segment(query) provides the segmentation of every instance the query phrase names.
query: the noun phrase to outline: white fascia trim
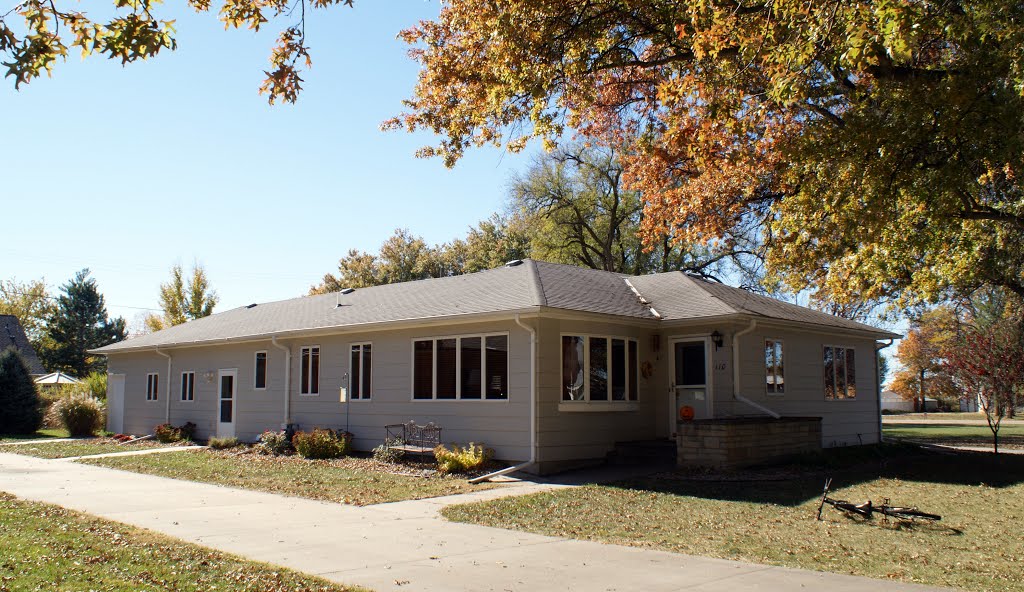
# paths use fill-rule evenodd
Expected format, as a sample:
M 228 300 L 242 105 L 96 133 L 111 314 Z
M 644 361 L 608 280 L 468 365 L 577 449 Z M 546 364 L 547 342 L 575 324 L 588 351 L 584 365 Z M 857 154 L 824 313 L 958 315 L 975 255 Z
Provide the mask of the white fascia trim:
M 426 319 L 401 320 L 309 329 L 298 329 L 265 334 L 255 334 L 222 339 L 174 343 L 174 344 L 149 345 L 132 348 L 127 347 L 111 351 L 90 350 L 89 353 L 97 355 L 108 355 L 145 352 L 161 349 L 165 350 L 172 349 L 217 346 L 228 344 L 240 344 L 269 341 L 275 338 L 282 339 L 313 338 L 322 336 L 339 335 L 389 330 L 397 330 L 452 325 L 459 325 L 489 322 L 513 322 L 517 314 L 526 319 L 538 316 L 541 312 L 540 307 L 530 307 L 516 311 L 509 311 L 498 313 L 475 313 Z

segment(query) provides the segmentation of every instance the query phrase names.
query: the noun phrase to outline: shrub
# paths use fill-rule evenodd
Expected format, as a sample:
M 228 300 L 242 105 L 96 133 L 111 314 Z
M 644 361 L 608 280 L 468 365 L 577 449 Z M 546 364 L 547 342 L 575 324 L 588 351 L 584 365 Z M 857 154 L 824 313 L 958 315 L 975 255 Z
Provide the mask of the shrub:
M 450 449 L 441 444 L 434 449 L 434 454 L 438 464 L 438 470 L 442 473 L 466 473 L 475 471 L 479 469 L 490 460 L 493 454 L 493 450 L 471 442 L 466 448 L 455 445 Z
M 195 440 L 195 435 L 197 427 L 193 422 L 187 422 L 178 428 L 180 436 L 180 440 L 191 441 Z
M 0 352 L 0 433 L 21 434 L 31 434 L 40 428 L 43 416 L 38 393 L 25 362 L 17 350 L 12 347 Z
M 394 463 L 400 462 L 404 459 L 405 451 L 399 449 L 391 448 L 391 446 L 400 445 L 403 443 L 401 438 L 386 439 L 384 443 L 374 448 L 372 454 L 374 459 L 381 462 Z
M 92 436 L 104 426 L 105 411 L 101 402 L 84 391 L 76 391 L 62 398 L 53 404 L 51 413 L 58 417 L 71 436 Z
M 338 458 L 347 454 L 350 450 L 352 436 L 349 432 L 341 431 L 336 432 L 329 429 L 316 428 L 310 432 L 299 431 L 292 437 L 292 443 L 298 454 L 307 459 L 325 459 Z
M 107 380 L 107 376 L 104 372 L 93 371 L 82 380 L 83 385 L 93 397 L 102 400 L 106 400 Z
M 154 434 L 157 440 L 163 443 L 169 443 L 193 440 L 197 426 L 193 422 L 189 422 L 179 427 L 175 427 L 168 423 L 157 425 L 154 429 Z
M 240 444 L 239 440 L 234 437 L 223 438 L 211 437 L 208 442 L 208 446 L 213 449 L 220 450 L 233 448 L 239 446 Z
M 261 434 L 259 438 L 259 442 L 255 448 L 260 453 L 278 456 L 279 455 L 289 454 L 293 449 L 290 441 L 285 431 L 266 431 Z

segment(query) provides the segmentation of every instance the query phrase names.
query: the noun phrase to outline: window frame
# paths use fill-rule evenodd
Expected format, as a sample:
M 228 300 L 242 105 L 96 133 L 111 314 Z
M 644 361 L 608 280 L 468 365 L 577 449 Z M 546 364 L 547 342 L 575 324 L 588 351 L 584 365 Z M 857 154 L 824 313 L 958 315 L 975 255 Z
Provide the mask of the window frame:
M 613 406 L 634 407 L 639 403 L 640 379 L 639 381 L 640 351 L 639 338 L 625 335 L 578 332 L 561 332 L 558 339 L 560 372 L 559 377 L 559 391 L 564 383 L 564 363 L 562 345 L 565 337 L 580 337 L 584 338 L 582 368 L 584 380 L 583 388 L 584 398 L 579 400 L 567 400 L 563 398 L 564 393 L 559 393 L 558 404 L 569 406 Z M 591 368 L 590 361 L 591 353 L 590 338 L 604 339 L 607 341 L 606 354 L 606 367 L 607 373 L 606 399 L 592 399 L 590 389 Z M 614 399 L 613 354 L 614 339 L 624 341 L 624 367 L 626 373 L 624 399 Z M 631 368 L 630 361 L 630 343 L 634 343 L 637 359 Z M 631 384 L 636 386 L 636 393 L 632 393 Z M 631 380 L 630 369 L 633 375 Z
M 374 387 L 372 355 L 373 351 L 373 342 L 369 341 L 362 341 L 360 342 L 353 342 L 348 344 L 348 356 L 349 370 L 348 374 L 349 378 L 347 387 L 348 391 L 347 401 L 371 401 Z M 355 385 L 352 380 L 353 375 L 352 360 L 353 348 L 359 347 L 359 371 L 360 381 L 363 380 L 365 369 L 365 347 L 370 345 L 371 351 L 371 358 L 369 378 L 370 384 L 369 395 L 362 392 L 362 384 L 359 385 L 359 397 L 355 396 Z
M 254 352 L 253 381 L 253 390 L 257 390 L 262 391 L 267 389 L 267 384 L 269 380 L 269 352 L 266 350 L 259 350 Z M 262 387 L 258 385 L 259 367 L 259 355 L 263 353 L 264 359 L 264 379 Z
M 857 396 L 856 347 L 851 345 L 826 344 L 822 344 L 822 379 L 823 399 L 826 401 L 857 401 Z M 848 352 L 852 351 L 854 355 L 853 374 L 854 381 L 853 396 L 845 396 L 840 397 L 833 395 L 829 397 L 827 389 L 828 379 L 825 373 L 825 349 L 833 349 L 832 355 L 833 393 L 837 392 L 839 374 L 837 372 L 838 367 L 836 354 L 838 350 L 843 350 L 843 383 L 845 392 L 849 394 L 849 388 L 848 379 L 850 376 L 850 369 L 847 364 L 849 358 Z
M 146 401 L 151 402 L 159 401 L 159 372 L 151 372 L 146 374 Z
M 181 377 L 180 390 L 182 391 L 180 400 L 181 402 L 190 403 L 195 401 L 195 371 L 188 370 L 190 371 L 181 371 Z M 188 398 L 186 398 L 185 386 L 186 382 L 186 377 L 188 377 Z
M 785 351 L 785 340 L 780 338 L 766 337 L 764 339 L 765 343 L 771 342 L 778 345 L 780 353 L 780 359 L 778 360 L 773 360 L 775 369 L 778 369 L 780 360 L 782 362 L 782 372 L 773 374 L 776 380 L 772 386 L 776 386 L 775 390 L 769 390 L 767 380 L 765 387 L 767 396 L 778 397 L 785 396 L 785 380 L 784 361 L 786 356 Z M 777 387 L 778 383 L 778 378 L 782 378 L 783 389 L 780 392 Z M 766 377 L 768 369 L 766 365 Z M 823 358 L 824 361 L 824 353 Z
M 488 332 L 414 337 L 410 339 L 410 401 L 415 402 L 450 402 L 507 403 L 511 400 L 511 340 L 509 331 Z M 487 338 L 497 336 L 506 337 L 506 346 L 505 375 L 508 382 L 504 398 L 487 398 L 487 387 Z M 480 338 L 481 365 L 480 398 L 462 398 L 462 339 Z M 451 398 L 438 398 L 438 384 L 438 341 L 455 339 L 455 396 Z M 416 342 L 431 342 L 432 381 L 431 398 L 416 398 Z
M 299 364 L 299 370 L 298 375 L 299 383 L 299 396 L 304 397 L 316 397 L 320 395 L 320 383 L 322 364 L 321 365 L 322 349 L 320 345 L 304 345 L 299 348 L 299 354 L 298 358 Z M 303 385 L 303 378 L 302 374 L 305 369 L 303 361 L 303 355 L 306 350 L 310 350 L 309 363 L 309 385 Z M 316 350 L 316 385 L 313 384 L 313 350 Z M 307 393 L 302 391 L 304 386 L 310 389 Z M 316 390 L 311 390 L 315 386 Z

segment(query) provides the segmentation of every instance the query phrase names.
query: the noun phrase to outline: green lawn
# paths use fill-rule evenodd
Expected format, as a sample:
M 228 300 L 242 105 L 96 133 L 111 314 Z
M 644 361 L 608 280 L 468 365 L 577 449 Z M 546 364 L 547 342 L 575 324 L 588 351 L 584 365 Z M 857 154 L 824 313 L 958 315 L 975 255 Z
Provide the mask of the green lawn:
M 121 445 L 115 440 L 108 438 L 94 438 L 72 441 L 50 442 L 44 442 L 33 444 L 12 445 L 0 447 L 0 453 L 12 453 L 33 456 L 41 458 L 52 459 L 120 452 L 129 452 L 135 450 L 165 447 L 170 445 L 150 440 Z
M 1024 556 L 1024 537 L 1020 536 L 1024 504 L 1024 458 L 983 454 L 905 453 L 843 470 L 813 470 L 804 465 L 783 470 L 733 475 L 733 482 L 700 475 L 669 474 L 612 486 L 591 486 L 447 508 L 442 513 L 451 520 L 529 531 L 543 534 L 653 548 L 682 553 L 976 590 L 1024 591 L 1020 558 Z M 834 476 L 835 497 L 857 501 L 891 499 L 894 504 L 913 505 L 944 516 L 942 522 L 910 524 L 853 518 L 827 506 L 821 522 L 814 519 L 825 475 Z
M 918 424 L 903 424 L 883 425 L 883 435 L 887 437 L 909 439 L 921 442 L 940 444 L 980 446 L 992 447 L 992 434 L 987 425 L 957 425 L 926 422 Z M 1002 425 L 999 431 L 1000 447 L 1013 448 L 1024 448 L 1024 425 L 1015 424 L 1013 425 Z
M 43 428 L 32 434 L 25 435 L 21 434 L 17 435 L 0 435 L 0 443 L 15 442 L 25 440 L 31 440 L 53 438 L 66 438 L 70 436 L 64 428 Z
M 0 491 L 0 530 L 3 534 L 4 553 L 0 565 L 0 590 L 102 590 L 106 592 L 131 592 L 143 590 L 205 591 L 340 592 L 357 590 L 281 568 L 253 562 L 136 528 L 92 517 L 51 505 L 18 500 Z
M 462 476 L 417 476 L 392 474 L 396 467 L 367 459 L 347 458 L 329 461 L 311 461 L 295 457 L 273 457 L 251 453 L 241 454 L 230 451 L 199 450 L 179 453 L 80 460 L 88 464 L 174 478 L 224 485 L 313 499 L 362 505 L 435 497 L 497 487 L 493 484 L 470 485 Z

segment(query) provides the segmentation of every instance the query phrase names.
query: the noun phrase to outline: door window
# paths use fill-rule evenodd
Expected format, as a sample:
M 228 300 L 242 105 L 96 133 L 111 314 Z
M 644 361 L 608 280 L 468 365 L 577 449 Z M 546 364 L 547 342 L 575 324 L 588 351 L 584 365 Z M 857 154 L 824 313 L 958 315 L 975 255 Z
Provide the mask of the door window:
M 222 375 L 220 387 L 220 423 L 233 423 L 233 386 L 234 376 L 230 375 Z
M 680 386 L 706 386 L 706 370 L 705 347 L 704 341 L 698 342 L 676 342 L 675 347 L 675 385 Z

